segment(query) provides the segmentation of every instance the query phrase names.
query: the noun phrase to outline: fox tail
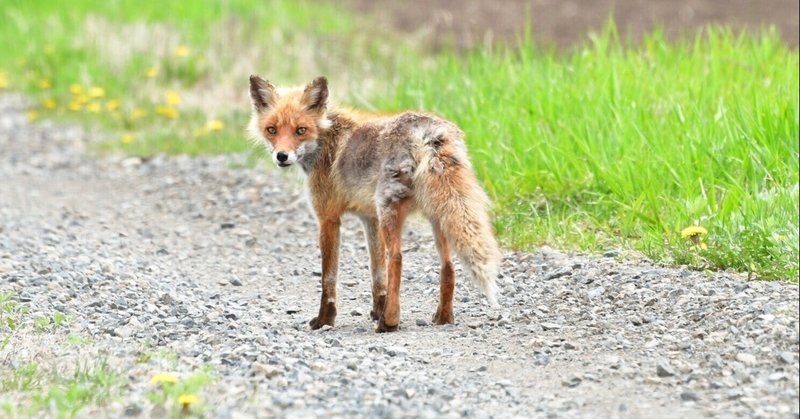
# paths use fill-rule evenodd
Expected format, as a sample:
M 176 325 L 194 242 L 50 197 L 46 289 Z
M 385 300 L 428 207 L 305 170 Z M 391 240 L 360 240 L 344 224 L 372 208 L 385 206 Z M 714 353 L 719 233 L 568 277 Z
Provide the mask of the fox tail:
M 421 134 L 422 143 L 419 154 L 419 162 L 415 171 L 415 189 L 417 196 L 417 203 L 430 218 L 438 222 L 446 238 L 454 249 L 463 266 L 475 284 L 485 295 L 492 306 L 497 306 L 497 290 L 496 279 L 501 256 L 493 231 L 488 211 L 489 200 L 473 172 L 460 131 L 455 128 Z

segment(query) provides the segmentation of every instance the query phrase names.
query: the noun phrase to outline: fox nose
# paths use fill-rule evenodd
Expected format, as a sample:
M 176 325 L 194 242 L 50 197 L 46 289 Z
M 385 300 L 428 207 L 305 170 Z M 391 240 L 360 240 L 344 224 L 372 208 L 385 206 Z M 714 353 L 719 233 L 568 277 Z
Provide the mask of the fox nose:
M 276 157 L 278 161 L 282 163 L 287 161 L 289 157 L 289 155 L 285 152 L 281 151 L 277 153 Z

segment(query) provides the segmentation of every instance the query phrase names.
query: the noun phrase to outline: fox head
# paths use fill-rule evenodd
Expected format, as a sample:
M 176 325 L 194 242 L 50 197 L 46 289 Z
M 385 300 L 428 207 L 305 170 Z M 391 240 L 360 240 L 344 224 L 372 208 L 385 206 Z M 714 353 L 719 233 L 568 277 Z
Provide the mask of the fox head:
M 250 78 L 250 94 L 253 107 L 253 111 L 249 127 L 250 133 L 255 140 L 264 142 L 275 164 L 281 167 L 287 167 L 315 151 L 317 147 L 317 141 L 321 131 L 330 127 L 330 122 L 327 117 L 327 107 L 328 91 L 326 78 L 318 77 L 302 89 L 277 89 L 269 82 L 253 74 Z

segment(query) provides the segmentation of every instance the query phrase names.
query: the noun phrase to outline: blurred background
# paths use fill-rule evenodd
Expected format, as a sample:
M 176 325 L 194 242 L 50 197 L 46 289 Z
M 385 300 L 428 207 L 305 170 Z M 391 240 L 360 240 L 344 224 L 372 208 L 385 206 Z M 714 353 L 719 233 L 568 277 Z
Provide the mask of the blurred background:
M 654 259 L 712 269 L 734 268 L 763 278 L 798 280 L 798 255 L 798 2 L 794 0 L 595 0 L 511 0 L 365 1 L 225 0 L 142 2 L 129 0 L 0 0 L 0 92 L 19 92 L 30 98 L 29 119 L 82 124 L 92 135 L 91 152 L 133 155 L 243 153 L 251 165 L 261 164 L 263 152 L 248 141 L 243 130 L 249 117 L 248 75 L 256 73 L 280 85 L 299 85 L 319 75 L 328 76 L 334 101 L 377 112 L 419 108 L 452 119 L 464 129 L 477 174 L 493 200 L 495 225 L 504 245 L 522 249 L 543 245 L 605 253 L 609 249 L 636 250 Z M 696 224 L 709 230 L 702 243 L 679 232 Z
M 357 10 L 376 14 L 395 29 L 432 34 L 433 42 L 440 43 L 445 39 L 452 41 L 459 47 L 469 47 L 477 43 L 493 42 L 498 39 L 510 41 L 528 24 L 537 42 L 565 47 L 584 41 L 589 32 L 598 31 L 611 17 L 623 33 L 639 38 L 662 26 L 669 36 L 693 34 L 697 29 L 710 24 L 718 24 L 756 29 L 770 25 L 777 26 L 785 42 L 795 48 L 798 44 L 800 6 L 796 0 L 596 0 L 502 0 L 497 1 L 477 0 L 434 0 L 388 1 L 350 0 L 351 5 Z

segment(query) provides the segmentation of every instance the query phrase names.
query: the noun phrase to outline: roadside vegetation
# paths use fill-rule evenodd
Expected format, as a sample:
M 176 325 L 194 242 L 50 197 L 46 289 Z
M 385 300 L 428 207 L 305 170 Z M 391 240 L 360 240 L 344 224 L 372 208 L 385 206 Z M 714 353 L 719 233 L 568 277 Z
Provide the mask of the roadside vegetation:
M 775 32 L 737 33 L 713 27 L 689 39 L 667 41 L 659 31 L 636 43 L 622 39 L 611 25 L 572 50 L 556 51 L 538 46 L 523 32 L 517 44 L 469 51 L 428 51 L 415 39 L 379 28 L 333 3 L 271 1 L 268 8 L 253 0 L 198 3 L 176 2 L 157 3 L 72 1 L 69 7 L 55 0 L 3 2 L 0 36 L 10 48 L 0 49 L 0 89 L 25 92 L 33 101 L 28 118 L 80 121 L 97 134 L 99 151 L 116 151 L 147 156 L 159 152 L 192 154 L 246 152 L 256 161 L 262 154 L 250 146 L 244 134 L 249 105 L 246 94 L 247 75 L 257 72 L 281 84 L 300 84 L 319 74 L 327 75 L 338 101 L 373 110 L 427 109 L 453 120 L 465 130 L 478 175 L 495 202 L 495 224 L 504 245 L 528 250 L 541 245 L 600 252 L 633 250 L 657 260 L 705 269 L 734 269 L 762 279 L 798 280 L 798 52 L 785 46 Z

